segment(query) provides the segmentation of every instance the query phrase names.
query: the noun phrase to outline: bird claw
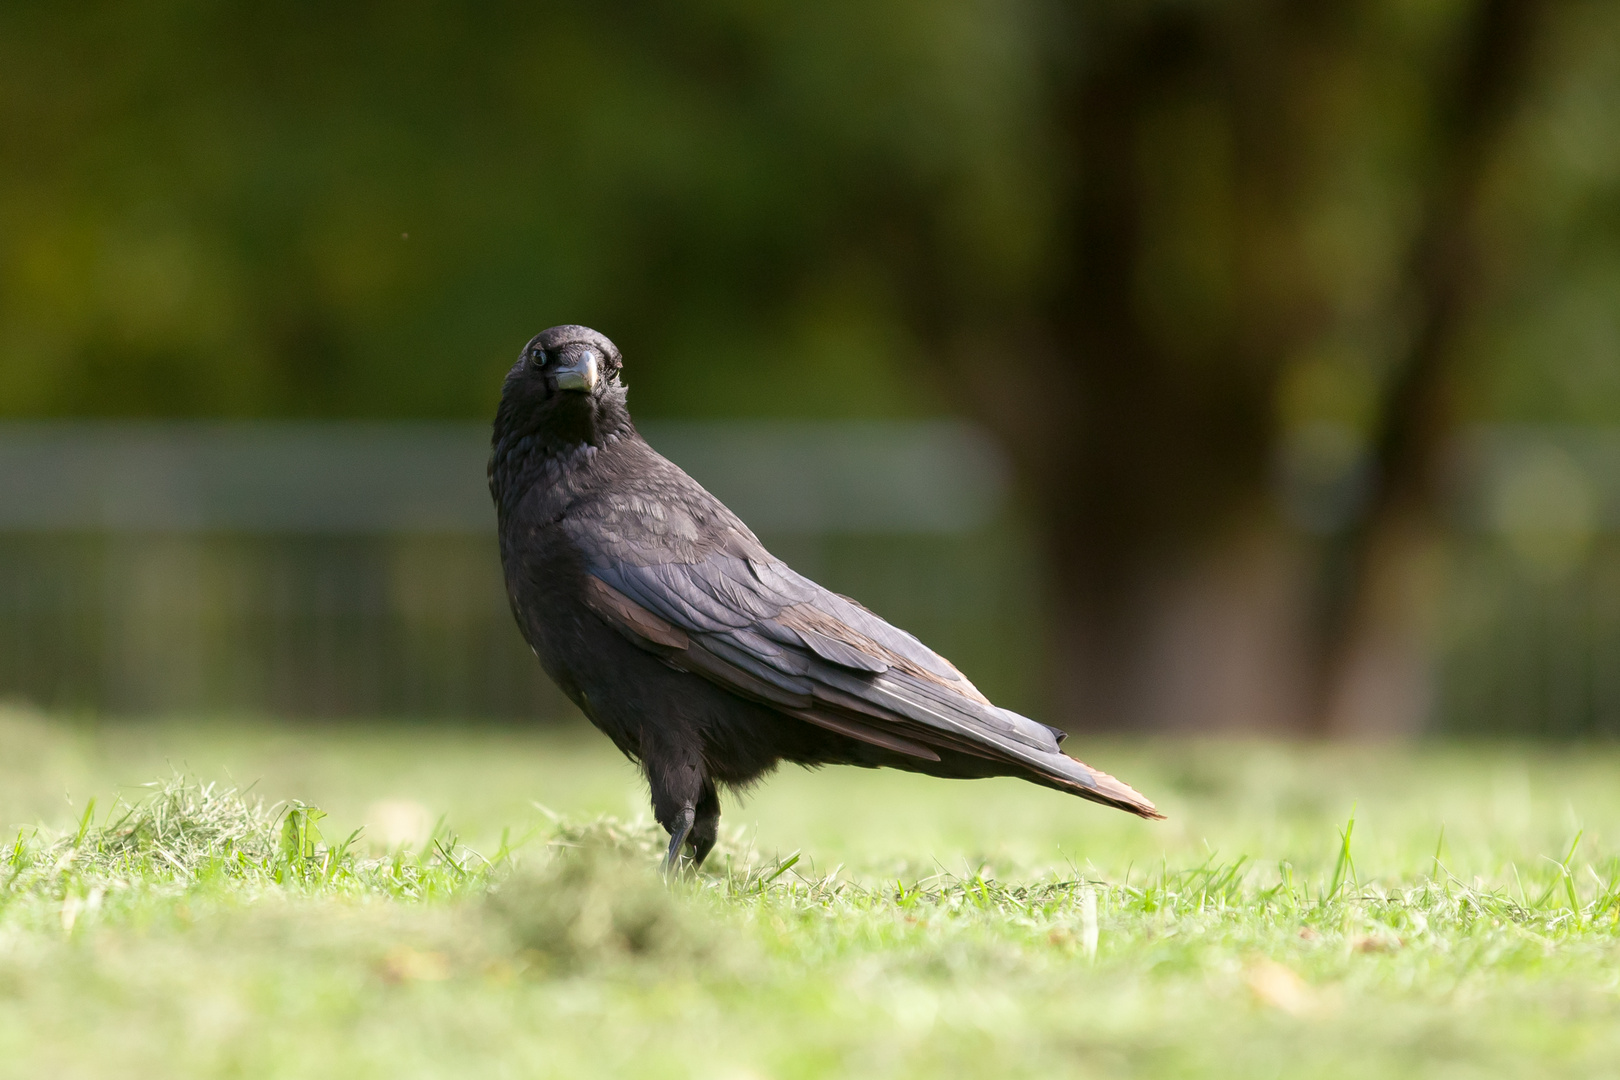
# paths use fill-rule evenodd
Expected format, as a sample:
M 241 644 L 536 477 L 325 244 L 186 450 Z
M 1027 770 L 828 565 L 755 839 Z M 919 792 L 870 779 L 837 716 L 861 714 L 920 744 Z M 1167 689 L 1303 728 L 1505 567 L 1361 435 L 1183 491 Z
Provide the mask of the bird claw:
M 683 849 L 692 830 L 695 819 L 695 807 L 688 803 L 680 810 L 675 827 L 671 831 L 671 838 L 667 854 L 663 866 L 663 873 L 666 879 L 672 876 L 680 868 Z

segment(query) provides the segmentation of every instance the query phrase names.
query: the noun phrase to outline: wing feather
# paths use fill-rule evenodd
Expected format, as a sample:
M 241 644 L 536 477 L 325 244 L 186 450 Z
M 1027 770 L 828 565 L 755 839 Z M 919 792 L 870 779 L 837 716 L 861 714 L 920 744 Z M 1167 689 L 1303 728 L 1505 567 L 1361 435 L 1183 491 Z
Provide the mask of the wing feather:
M 818 726 L 925 761 L 939 762 L 941 750 L 1004 763 L 1043 783 L 1147 817 L 1161 816 L 1151 802 L 1125 785 L 1059 751 L 1061 732 L 993 704 L 947 660 L 853 601 L 817 586 L 778 561 L 718 553 L 697 562 L 642 565 L 626 562 L 591 568 L 586 601 L 603 619 L 671 665 L 696 673 L 738 694 Z

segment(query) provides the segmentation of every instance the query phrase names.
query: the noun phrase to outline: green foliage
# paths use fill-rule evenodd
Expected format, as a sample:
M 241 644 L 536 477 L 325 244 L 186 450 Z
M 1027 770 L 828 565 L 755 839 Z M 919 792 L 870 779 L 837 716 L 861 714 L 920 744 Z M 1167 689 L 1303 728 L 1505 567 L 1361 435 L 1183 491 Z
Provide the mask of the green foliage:
M 924 360 L 898 300 L 930 272 L 954 279 L 974 302 L 1011 311 L 1039 298 L 1066 253 L 1062 104 L 1043 95 L 1088 55 L 1075 9 L 1049 3 L 609 4 L 210 7 L 167 1 L 130 6 L 7 4 L 0 19 L 0 415 L 484 415 L 519 344 L 548 323 L 583 320 L 610 332 L 630 353 L 637 405 L 646 413 L 880 414 L 938 410 L 943 399 L 913 379 Z M 1321 100 L 1301 101 L 1322 141 L 1306 155 L 1308 266 L 1234 267 L 1228 249 L 1245 208 L 1233 206 L 1233 140 L 1267 134 L 1225 130 L 1205 100 L 1164 102 L 1140 147 L 1146 234 L 1135 301 L 1196 378 L 1201 345 L 1230 321 L 1239 272 L 1325 281 L 1329 331 L 1282 388 L 1285 425 L 1360 420 L 1391 333 L 1389 297 L 1432 134 L 1425 89 L 1451 56 L 1466 5 L 1364 5 L 1339 28 L 1351 47 L 1300 62 L 1339 65 Z M 1519 418 L 1613 420 L 1619 415 L 1614 195 L 1620 187 L 1612 4 L 1559 5 L 1525 117 L 1497 171 L 1489 207 L 1494 248 L 1509 269 L 1468 347 L 1483 375 L 1470 386 L 1479 412 Z M 907 230 L 919 220 L 941 222 L 942 251 L 909 252 Z M 1225 28 L 1265 49 L 1263 6 Z
M 1002 69 L 975 61 L 979 26 L 997 31 L 1004 18 L 966 3 L 868 16 L 854 3 L 790 13 L 728 4 L 618 8 L 575 3 L 466 10 L 431 4 L 344 12 L 302 4 L 273 10 L 160 3 L 137 8 L 8 6 L 0 26 L 0 415 L 486 415 L 517 349 L 538 328 L 570 320 L 601 326 L 627 350 L 642 412 L 882 414 L 931 408 L 896 377 L 892 353 L 904 352 L 881 278 L 855 245 L 847 197 L 895 165 L 883 145 L 897 129 L 949 156 L 927 133 L 951 125 L 969 87 L 993 86 Z M 949 64 L 959 90 L 936 102 Z

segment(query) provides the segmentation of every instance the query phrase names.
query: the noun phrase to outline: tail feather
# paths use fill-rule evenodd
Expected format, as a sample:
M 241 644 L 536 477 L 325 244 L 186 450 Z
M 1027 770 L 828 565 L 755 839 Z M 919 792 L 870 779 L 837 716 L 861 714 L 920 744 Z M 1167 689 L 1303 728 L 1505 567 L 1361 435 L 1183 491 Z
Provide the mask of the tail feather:
M 1055 767 L 1044 775 L 1057 787 L 1086 799 L 1114 807 L 1147 819 L 1163 820 L 1166 816 L 1157 809 L 1153 802 L 1123 782 L 1066 754 L 1051 755 L 1058 760 L 1052 763 Z

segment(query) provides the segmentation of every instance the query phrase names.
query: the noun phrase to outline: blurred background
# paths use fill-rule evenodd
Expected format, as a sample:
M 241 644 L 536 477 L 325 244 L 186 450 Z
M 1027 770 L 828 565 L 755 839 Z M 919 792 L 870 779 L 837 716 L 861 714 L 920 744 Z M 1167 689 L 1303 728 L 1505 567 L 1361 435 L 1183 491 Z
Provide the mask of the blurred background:
M 93 716 L 207 715 L 561 720 L 570 714 L 517 637 L 503 596 L 482 466 L 501 377 L 531 334 L 557 322 L 589 323 L 620 344 L 635 414 L 651 441 L 737 509 L 782 558 L 919 634 L 1005 705 L 1075 730 L 1403 737 L 1435 732 L 1590 737 L 1620 733 L 1620 6 L 1603 0 L 1047 0 L 321 5 L 16 3 L 0 6 L 0 697 Z

